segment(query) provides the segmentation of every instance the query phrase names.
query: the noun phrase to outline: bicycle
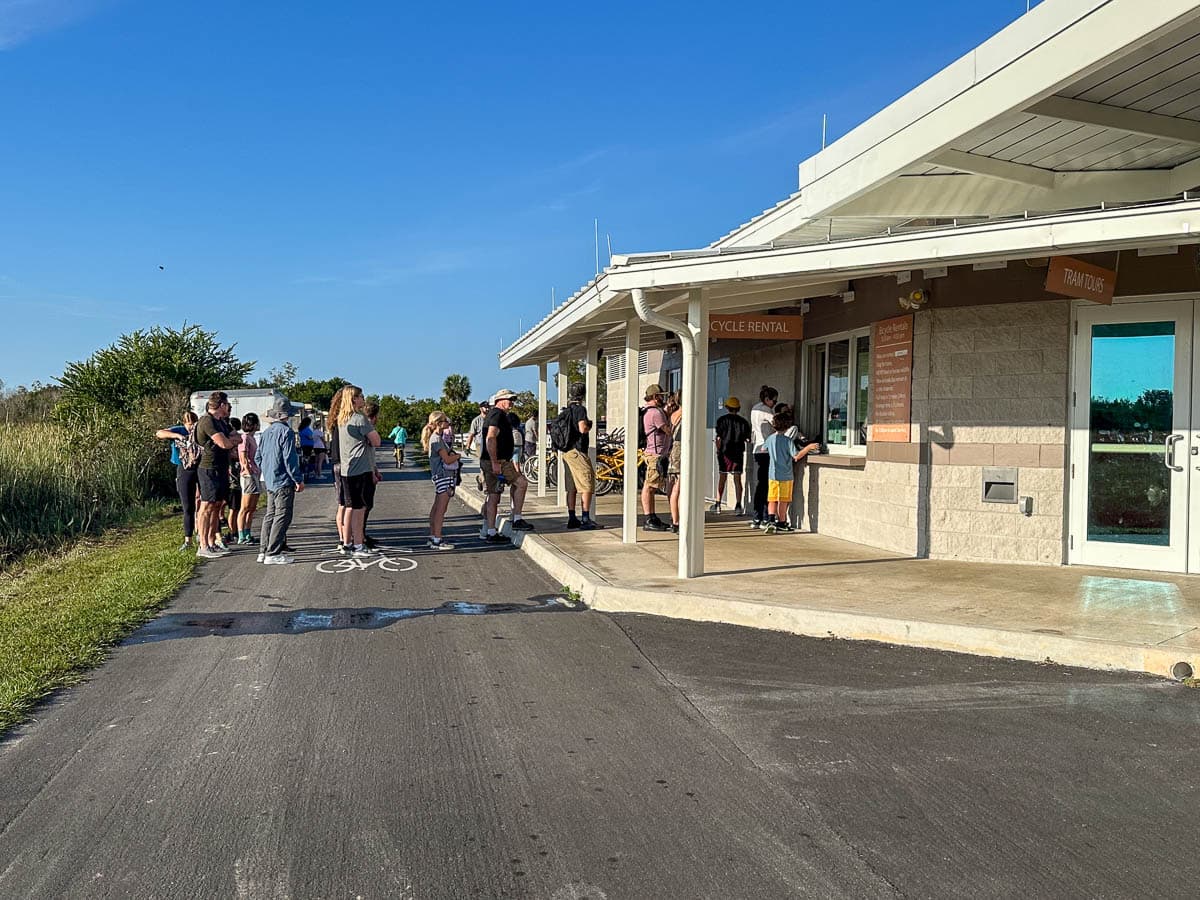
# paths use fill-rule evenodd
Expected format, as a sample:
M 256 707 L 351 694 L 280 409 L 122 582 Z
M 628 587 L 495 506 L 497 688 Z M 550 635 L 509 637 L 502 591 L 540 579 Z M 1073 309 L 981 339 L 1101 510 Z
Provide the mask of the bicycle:
M 324 574 L 342 574 L 353 571 L 364 571 L 374 566 L 378 566 L 381 571 L 391 573 L 400 573 L 414 570 L 418 564 L 416 560 L 409 558 L 396 559 L 383 556 L 375 558 L 345 558 L 329 560 L 325 560 L 317 564 L 316 570 Z
M 598 453 L 596 468 L 596 494 L 601 497 L 615 491 L 623 493 L 625 456 L 624 446 L 617 446 Z M 639 448 L 637 452 L 638 478 L 638 488 L 643 487 L 645 476 L 645 452 Z
M 557 487 L 557 452 L 549 452 L 541 456 L 546 461 L 547 487 Z M 521 470 L 531 484 L 537 484 L 539 456 L 530 456 L 522 463 Z

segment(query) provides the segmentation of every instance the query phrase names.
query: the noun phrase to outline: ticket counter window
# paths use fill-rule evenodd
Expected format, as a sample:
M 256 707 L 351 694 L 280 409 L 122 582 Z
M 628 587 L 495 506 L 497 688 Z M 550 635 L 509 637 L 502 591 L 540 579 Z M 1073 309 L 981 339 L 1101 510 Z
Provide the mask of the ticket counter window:
M 806 344 L 806 379 L 804 408 L 809 432 L 819 432 L 828 452 L 859 454 L 865 453 L 868 428 L 870 359 L 870 340 L 868 331 L 835 336 Z

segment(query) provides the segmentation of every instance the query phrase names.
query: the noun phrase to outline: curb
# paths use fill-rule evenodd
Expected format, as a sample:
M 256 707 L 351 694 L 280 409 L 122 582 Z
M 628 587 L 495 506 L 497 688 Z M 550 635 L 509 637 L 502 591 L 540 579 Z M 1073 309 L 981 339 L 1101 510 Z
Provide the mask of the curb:
M 1200 673 L 1200 654 L 1189 650 L 1166 650 L 1151 646 L 965 625 L 897 619 L 883 616 L 776 605 L 763 602 L 714 597 L 682 590 L 666 591 L 617 587 L 532 532 L 512 532 L 508 520 L 502 518 L 500 529 L 521 551 L 559 583 L 578 592 L 586 606 L 601 612 L 635 613 L 780 631 L 811 637 L 869 641 L 912 647 L 1086 668 L 1147 673 L 1166 678 L 1184 677 L 1176 667 L 1182 664 Z M 482 499 L 473 488 L 455 495 L 478 514 L 482 508 Z

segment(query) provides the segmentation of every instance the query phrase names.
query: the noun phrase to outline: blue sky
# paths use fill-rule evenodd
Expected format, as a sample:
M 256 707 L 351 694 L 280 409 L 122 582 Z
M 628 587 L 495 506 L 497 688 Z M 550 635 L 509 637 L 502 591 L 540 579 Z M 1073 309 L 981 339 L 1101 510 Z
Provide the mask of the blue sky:
M 533 386 L 533 370 L 499 371 L 495 353 L 550 310 L 551 291 L 567 297 L 594 274 L 593 219 L 618 253 L 702 246 L 796 189 L 798 162 L 819 149 L 821 114 L 828 113 L 831 141 L 1025 12 L 1024 0 L 759 4 L 741 9 L 728 3 L 466 4 L 221 2 L 180 4 L 134 0 L 0 0 L 0 351 L 0 377 L 7 386 L 53 379 L 63 367 L 135 328 L 192 321 L 217 330 L 262 372 L 289 359 L 305 377 L 346 376 L 371 392 L 434 395 L 449 372 L 467 373 L 478 395 Z

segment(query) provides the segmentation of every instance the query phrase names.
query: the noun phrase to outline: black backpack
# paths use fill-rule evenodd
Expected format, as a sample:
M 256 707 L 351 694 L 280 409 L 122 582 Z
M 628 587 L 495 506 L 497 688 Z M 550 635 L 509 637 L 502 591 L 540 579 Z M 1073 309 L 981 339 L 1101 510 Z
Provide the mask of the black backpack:
M 568 406 L 561 409 L 555 418 L 550 422 L 549 429 L 551 448 L 556 451 L 565 451 L 569 449 L 570 443 L 570 432 L 573 421 L 572 409 Z
M 645 429 L 644 417 L 648 407 L 639 407 L 638 411 L 637 428 L 637 447 L 644 450 L 647 445 L 647 433 Z

